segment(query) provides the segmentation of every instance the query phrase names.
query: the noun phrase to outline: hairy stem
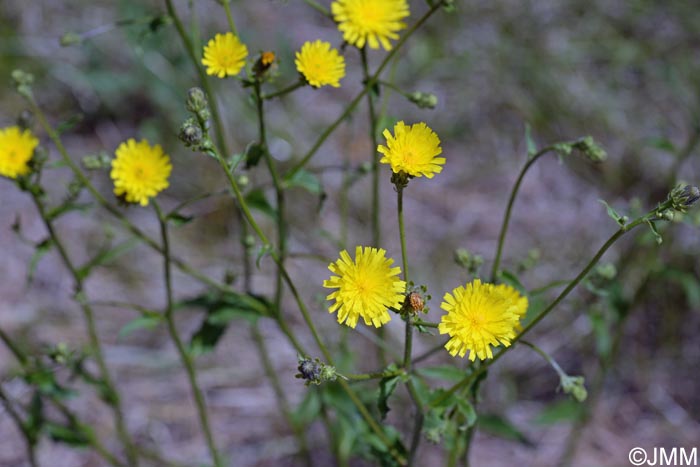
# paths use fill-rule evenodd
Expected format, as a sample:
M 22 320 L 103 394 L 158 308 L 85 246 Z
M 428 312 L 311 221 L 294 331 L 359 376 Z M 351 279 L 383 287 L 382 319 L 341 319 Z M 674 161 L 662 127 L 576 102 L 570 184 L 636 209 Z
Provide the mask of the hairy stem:
M 111 407 L 114 414 L 117 433 L 124 447 L 129 464 L 133 466 L 138 466 L 138 456 L 135 447 L 126 427 L 120 396 L 106 363 L 96 325 L 93 311 L 85 296 L 83 279 L 74 265 L 61 239 L 55 230 L 52 222 L 49 218 L 39 194 L 34 190 L 30 190 L 34 203 L 52 242 L 74 282 L 75 288 L 74 298 L 80 306 L 86 325 L 90 346 L 99 369 L 101 378 L 110 396 L 106 401 Z
M 185 346 L 180 336 L 175 323 L 171 270 L 170 249 L 167 220 L 157 203 L 153 199 L 153 204 L 159 220 L 163 248 L 164 268 L 164 278 L 167 304 L 165 311 L 165 317 L 169 334 L 175 345 L 182 363 L 185 368 L 195 402 L 200 424 L 212 459 L 216 467 L 223 467 L 224 463 L 216 447 L 211 428 L 203 393 L 197 382 L 196 368 L 189 352 Z

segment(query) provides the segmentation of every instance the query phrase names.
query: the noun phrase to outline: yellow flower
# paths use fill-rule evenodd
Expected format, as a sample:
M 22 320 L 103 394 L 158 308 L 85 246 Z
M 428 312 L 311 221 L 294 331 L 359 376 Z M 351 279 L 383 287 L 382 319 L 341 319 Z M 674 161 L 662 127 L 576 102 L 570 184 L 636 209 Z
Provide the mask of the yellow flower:
M 373 49 L 378 49 L 380 42 L 386 51 L 393 48 L 389 40 L 399 38 L 397 32 L 406 27 L 405 23 L 400 20 L 409 16 L 409 7 L 406 0 L 336 0 L 331 5 L 331 10 L 333 17 L 338 24 L 339 31 L 343 33 L 343 37 L 345 41 L 359 48 L 363 48 L 366 42 Z
M 317 40 L 314 42 L 306 42 L 296 54 L 295 64 L 297 69 L 311 85 L 318 88 L 325 85 L 330 85 L 334 87 L 340 87 L 339 81 L 345 76 L 345 60 L 336 49 L 332 49 L 330 43 Z
M 204 48 L 202 63 L 207 67 L 206 72 L 209 75 L 215 75 L 220 78 L 237 75 L 241 70 L 245 64 L 245 60 L 248 55 L 248 50 L 245 44 L 242 43 L 237 36 L 229 32 L 225 34 L 216 34 L 214 38 L 210 40 Z
M 28 174 L 30 170 L 29 163 L 39 142 L 37 138 L 28 130 L 23 131 L 17 126 L 0 129 L 0 175 L 14 179 L 20 176 Z
M 112 162 L 111 177 L 114 181 L 114 193 L 118 196 L 123 196 L 127 202 L 138 203 L 143 206 L 148 206 L 149 198 L 154 197 L 169 186 L 168 179 L 172 169 L 169 157 L 163 151 L 160 145 L 151 146 L 145 139 L 137 143 L 133 138 L 121 144 L 116 151 L 116 157 Z
M 361 315 L 365 324 L 379 327 L 391 320 L 387 308 L 392 307 L 396 308 L 400 307 L 404 299 L 406 283 L 397 277 L 401 272 L 399 267 L 391 267 L 394 261 L 390 258 L 385 257 L 386 250 L 367 247 L 356 246 L 354 262 L 346 250 L 340 251 L 340 259 L 329 265 L 329 270 L 338 276 L 331 276 L 329 280 L 324 280 L 323 287 L 328 288 L 339 289 L 327 296 L 327 300 L 336 300 L 329 308 L 330 314 L 338 310 L 338 321 L 354 329 Z
M 379 145 L 377 151 L 385 156 L 379 162 L 390 164 L 394 173 L 404 172 L 411 176 L 416 177 L 426 176 L 431 179 L 436 173 L 440 173 L 446 160 L 444 157 L 436 157 L 442 153 L 439 137 L 423 122 L 408 126 L 401 121 L 394 126 L 394 137 L 386 128 L 383 133 L 387 141 L 387 146 Z
M 438 329 L 441 334 L 450 334 L 450 339 L 445 347 L 451 355 L 463 357 L 469 350 L 469 359 L 474 361 L 477 357 L 482 360 L 493 357 L 492 348 L 501 344 L 507 347 L 516 335 L 516 328 L 519 324 L 519 305 L 504 294 L 504 290 L 492 284 L 484 284 L 477 279 L 471 283 L 455 288 L 452 293 L 446 293 L 440 307 L 448 313 L 442 316 Z
M 522 320 L 525 316 L 527 312 L 529 304 L 527 296 L 523 296 L 513 287 L 506 284 L 500 284 L 495 286 L 495 292 L 498 294 L 504 299 L 514 305 L 514 311 L 518 316 L 519 320 Z M 521 329 L 520 325 L 518 325 L 517 330 Z

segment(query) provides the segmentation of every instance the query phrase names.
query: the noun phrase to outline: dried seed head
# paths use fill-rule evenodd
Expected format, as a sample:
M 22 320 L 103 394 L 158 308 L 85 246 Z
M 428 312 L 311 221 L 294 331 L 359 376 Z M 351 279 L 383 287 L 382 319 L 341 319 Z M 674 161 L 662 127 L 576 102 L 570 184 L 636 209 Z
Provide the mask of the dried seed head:
M 425 304 L 423 298 L 419 293 L 415 292 L 411 292 L 407 298 L 409 304 L 414 313 L 422 312 L 424 308 Z

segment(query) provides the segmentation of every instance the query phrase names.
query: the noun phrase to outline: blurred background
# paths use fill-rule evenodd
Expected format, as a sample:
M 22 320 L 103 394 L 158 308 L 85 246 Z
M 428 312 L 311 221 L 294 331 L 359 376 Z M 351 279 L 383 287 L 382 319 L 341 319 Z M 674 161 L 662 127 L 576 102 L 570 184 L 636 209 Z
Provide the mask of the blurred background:
M 595 166 L 575 154 L 560 161 L 553 155 L 542 158 L 527 175 L 515 207 L 503 267 L 515 272 L 529 291 L 575 276 L 616 228 L 599 199 L 626 213 L 654 207 L 677 181 L 700 182 L 700 11 L 696 1 L 500 0 L 458 2 L 455 14 L 437 13 L 406 45 L 386 74 L 400 89 L 436 93 L 440 102 L 435 110 L 419 109 L 395 92 L 380 96 L 384 127 L 398 120 L 427 122 L 442 139 L 447 169 L 431 181 L 417 179 L 406 193 L 407 233 L 414 281 L 426 284 L 433 298 L 427 320 L 439 321 L 441 295 L 469 279 L 453 258 L 458 247 L 484 257 L 483 275 L 489 273 L 508 193 L 526 159 L 525 124 L 539 146 L 591 134 L 609 153 L 609 161 Z M 625 237 L 602 260 L 616 265 L 616 276 L 593 275 L 528 338 L 550 353 L 569 374 L 585 376 L 590 398 L 580 407 L 558 390 L 558 376 L 542 358 L 523 345 L 492 368 L 478 407 L 483 417 L 472 444 L 473 466 L 556 466 L 573 457 L 573 466 L 625 466 L 631 447 L 696 447 L 700 438 L 700 278 L 698 210 L 663 231 L 664 243 L 658 246 L 646 228 Z M 185 91 L 198 83 L 173 25 L 166 19 L 164 2 L 146 0 L 2 0 L 0 14 L 0 127 L 11 126 L 25 106 L 10 84 L 10 71 L 19 67 L 36 75 L 35 95 L 55 125 L 65 125 L 64 142 L 75 159 L 113 150 L 128 137 L 145 138 L 162 145 L 174 163 L 170 188 L 158 197 L 167 209 L 203 193 L 223 192 L 190 205 L 183 212 L 195 220 L 173 230 L 175 254 L 217 279 L 241 274 L 240 224 L 216 161 L 182 147 L 175 134 L 187 115 L 184 106 Z M 377 370 L 372 332 L 364 328 L 342 332 L 324 303 L 327 266 L 341 248 L 370 243 L 369 177 L 343 178 L 343 167 L 356 168 L 371 158 L 365 101 L 319 150 L 311 164 L 321 186 L 289 190 L 290 270 L 326 340 L 345 355 L 340 369 L 355 373 Z M 143 443 L 188 466 L 208 460 L 184 373 L 164 328 L 123 330 L 138 314 L 126 308 L 97 306 L 97 320 L 107 359 L 122 394 L 129 430 Z M 87 345 L 83 321 L 72 297 L 72 281 L 54 251 L 39 260 L 31 285 L 26 281 L 35 247 L 46 235 L 29 197 L 6 179 L 0 180 L 0 326 L 30 349 L 64 342 L 75 350 Z M 232 321 L 215 348 L 197 358 L 218 445 L 240 466 L 299 465 L 296 443 L 263 370 L 247 319 Z M 322 38 L 340 47 L 341 38 L 332 22 L 298 0 L 232 1 L 238 30 L 252 54 L 273 49 L 279 58 L 279 77 L 267 89 L 281 88 L 297 79 L 292 56 L 304 41 Z M 301 157 L 362 86 L 359 53 L 346 49 L 348 73 L 340 89 L 303 89 L 267 105 L 270 151 L 284 170 Z M 147 247 L 136 243 L 106 267 L 99 268 L 86 284 L 89 299 L 128 301 L 155 308 L 163 307 L 162 259 Z M 127 234 L 101 209 L 63 216 L 57 225 L 77 262 L 83 263 L 106 245 L 128 240 Z M 213 81 L 226 124 L 229 146 L 239 153 L 256 138 L 255 109 L 237 79 Z M 257 322 L 289 401 L 295 407 L 310 390 L 295 378 L 297 357 L 272 320 L 261 319 Z M 203 41 L 227 29 L 222 7 L 213 0 L 175 2 L 186 24 L 198 24 Z M 104 465 L 94 453 L 43 440 L 39 452 L 39 464 L 64 467 Z M 116 449 L 110 414 L 87 387 L 70 403 Z M 10 418 L 0 411 L 0 466 L 26 466 L 21 438 Z M 383 247 L 396 259 L 400 256 L 393 191 L 386 166 L 383 170 Z M 13 373 L 18 366 L 6 349 L 0 347 L 0 368 L 4 390 L 21 401 L 29 390 Z M 323 426 L 316 421 L 307 431 L 316 465 L 332 465 Z M 270 295 L 274 289 L 274 264 L 265 258 L 252 279 L 255 293 Z M 152 208 L 128 207 L 123 212 L 156 239 L 159 228 Z M 182 335 L 191 336 L 204 321 L 201 308 L 184 308 L 177 316 Z M 288 293 L 284 313 L 306 347 L 316 349 Z M 63 197 L 71 174 L 59 167 L 45 182 L 54 201 Z M 204 292 L 204 286 L 176 272 L 176 297 L 186 300 Z M 395 318 L 385 331 L 390 352 L 401 353 L 404 325 Z M 419 465 L 443 465 L 445 457 L 439 446 L 422 443 Z M 246 171 L 250 183 L 274 199 L 265 168 Z M 419 366 L 466 364 L 440 351 Z M 388 421 L 398 428 L 407 427 L 410 410 L 391 410 Z M 419 335 L 415 355 L 435 347 L 442 337 Z M 102 193 L 112 193 L 107 171 L 91 175 Z M 58 40 L 68 32 L 93 36 L 64 48 Z M 530 297 L 535 309 L 556 295 L 556 287 Z M 271 236 L 275 227 L 262 208 L 254 213 Z M 425 2 L 411 1 L 411 22 L 428 9 Z M 369 61 L 375 68 L 385 54 L 372 50 Z M 409 403 L 402 389 L 390 407 Z M 58 157 L 45 135 L 36 129 L 52 157 Z M 357 454 L 349 465 L 373 465 Z

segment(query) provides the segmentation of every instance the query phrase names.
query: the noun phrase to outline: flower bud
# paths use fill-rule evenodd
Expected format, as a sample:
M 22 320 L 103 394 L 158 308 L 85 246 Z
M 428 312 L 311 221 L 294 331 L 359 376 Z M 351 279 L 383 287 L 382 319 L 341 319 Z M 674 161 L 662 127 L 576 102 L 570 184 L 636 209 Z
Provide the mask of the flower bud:
M 66 47 L 74 45 L 81 43 L 83 39 L 80 35 L 73 32 L 67 32 L 61 37 L 59 42 L 62 47 Z
M 258 80 L 262 79 L 265 75 L 275 64 L 276 57 L 274 52 L 270 51 L 263 51 L 259 56 L 253 66 L 253 72 L 255 76 Z
M 203 141 L 203 133 L 201 128 L 193 118 L 189 118 L 181 126 L 177 137 L 188 147 L 197 150 Z
M 561 386 L 564 393 L 571 395 L 577 402 L 584 402 L 587 397 L 587 391 L 585 387 L 585 381 L 584 377 L 580 376 L 574 376 L 562 375 L 560 381 Z
M 589 159 L 594 162 L 601 162 L 607 160 L 607 152 L 600 146 L 599 146 L 591 136 L 586 136 L 577 141 L 572 144 L 572 147 L 582 152 Z
M 683 213 L 700 199 L 700 189 L 696 186 L 679 184 L 673 189 L 669 195 L 669 199 L 671 202 L 671 207 L 676 211 Z
M 319 385 L 324 382 L 331 382 L 337 380 L 337 372 L 335 367 L 322 363 L 318 358 L 314 359 L 300 356 L 298 358 L 299 363 L 298 368 L 299 373 L 295 375 L 296 378 L 305 380 L 305 385 L 307 386 L 311 384 Z
M 187 98 L 186 103 L 186 109 L 191 112 L 197 114 L 208 109 L 208 104 L 207 100 L 206 95 L 202 89 L 198 87 L 194 87 L 189 89 Z
M 83 167 L 88 170 L 95 170 L 106 169 L 111 167 L 112 159 L 105 151 L 102 151 L 97 154 L 90 155 L 83 157 L 82 162 Z
M 34 81 L 34 76 L 30 73 L 25 72 L 19 69 L 13 70 L 11 75 L 16 87 L 18 92 L 24 97 L 31 97 L 32 92 L 31 87 Z
M 416 91 L 408 95 L 408 99 L 419 107 L 422 108 L 434 109 L 438 102 L 437 96 L 431 93 L 425 93 L 420 91 Z

